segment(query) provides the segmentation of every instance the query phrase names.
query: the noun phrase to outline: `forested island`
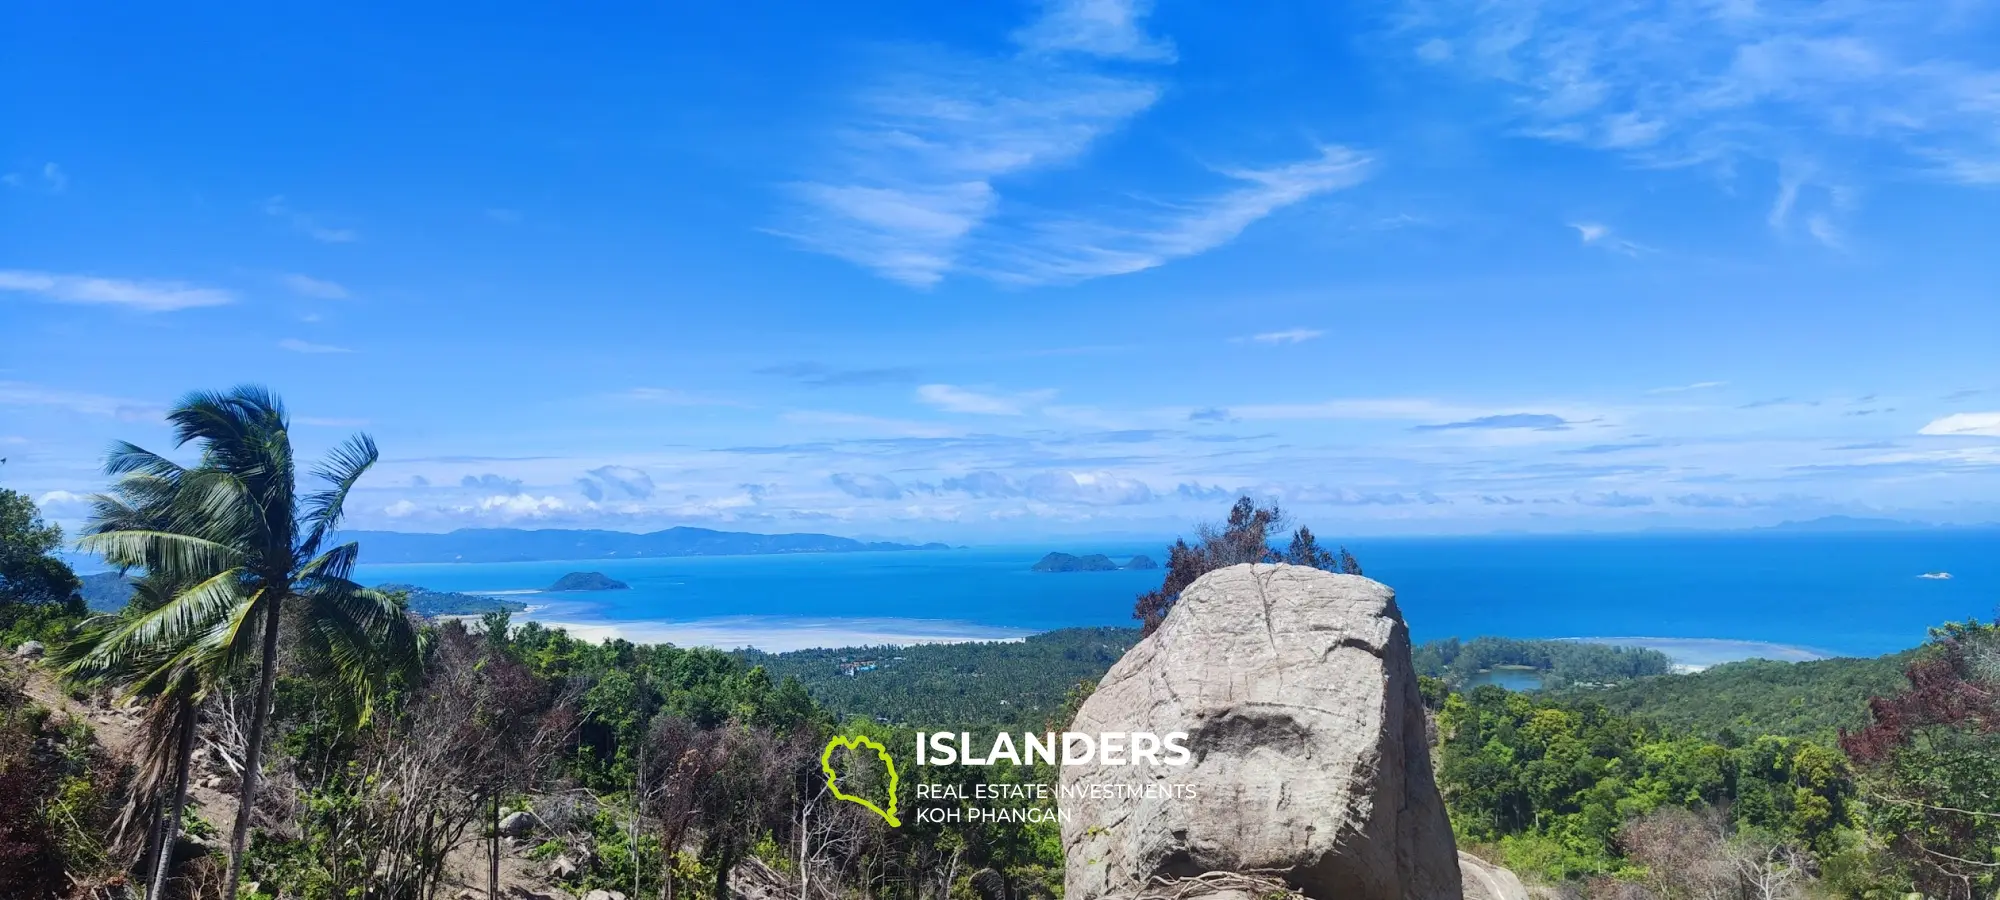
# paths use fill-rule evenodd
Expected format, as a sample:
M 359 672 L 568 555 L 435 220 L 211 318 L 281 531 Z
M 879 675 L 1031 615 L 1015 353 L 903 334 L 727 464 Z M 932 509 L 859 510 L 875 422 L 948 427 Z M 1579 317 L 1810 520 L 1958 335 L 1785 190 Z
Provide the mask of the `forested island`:
M 550 592 L 625 590 L 630 588 L 626 583 L 611 578 L 599 572 L 572 572 L 564 575 L 544 590 Z
M 1032 566 L 1034 572 L 1055 573 L 1113 571 L 1122 569 L 1133 570 L 1158 569 L 1158 564 L 1144 555 L 1135 556 L 1126 564 L 1120 565 L 1104 554 L 1092 554 L 1080 556 L 1059 552 L 1050 552 Z

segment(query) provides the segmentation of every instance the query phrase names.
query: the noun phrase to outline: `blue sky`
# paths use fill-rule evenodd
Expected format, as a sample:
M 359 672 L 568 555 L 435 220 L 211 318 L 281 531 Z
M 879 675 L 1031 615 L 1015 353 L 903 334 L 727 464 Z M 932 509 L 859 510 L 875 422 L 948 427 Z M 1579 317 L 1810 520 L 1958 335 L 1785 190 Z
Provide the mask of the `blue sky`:
M 2000 267 L 1990 237 L 2000 213 L 2000 13 L 1991 2 L 1412 2 L 1237 5 L 1103 0 L 978 4 L 752 3 L 596 6 L 586 15 L 500 4 L 473 18 L 393 4 L 94 12 L 63 4 L 10 4 L 0 46 L 0 479 L 74 524 L 109 440 L 164 445 L 158 412 L 187 390 L 261 381 L 286 395 L 308 450 L 365 428 L 386 454 L 350 508 L 355 525 L 418 531 L 484 525 L 652 528 L 675 524 L 967 540 L 1177 532 L 1247 490 L 1334 534 L 1742 526 L 1837 513 L 1960 522 L 2000 519 Z

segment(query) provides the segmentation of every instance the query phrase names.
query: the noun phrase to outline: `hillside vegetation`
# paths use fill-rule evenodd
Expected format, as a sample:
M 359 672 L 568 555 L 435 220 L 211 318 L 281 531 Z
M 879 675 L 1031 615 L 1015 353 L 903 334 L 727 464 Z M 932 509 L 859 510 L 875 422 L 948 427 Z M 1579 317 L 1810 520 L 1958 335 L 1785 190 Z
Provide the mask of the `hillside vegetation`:
M 1040 726 L 1081 682 L 1094 682 L 1139 638 L 1138 629 L 1101 627 L 1057 630 L 1014 641 L 804 650 L 779 654 L 739 651 L 744 661 L 765 668 L 775 680 L 794 678 L 801 682 L 817 703 L 839 715 L 939 726 Z
M 1588 691 L 1587 696 L 1614 712 L 1642 716 L 1667 726 L 1715 738 L 1760 734 L 1830 740 L 1840 728 L 1856 728 L 1868 722 L 1867 697 L 1889 694 L 1904 686 L 1903 672 L 1912 656 L 1907 652 L 1870 659 L 1842 658 L 1803 662 L 1782 662 L 1758 659 L 1723 664 L 1695 673 L 1646 678 L 1608 688 Z

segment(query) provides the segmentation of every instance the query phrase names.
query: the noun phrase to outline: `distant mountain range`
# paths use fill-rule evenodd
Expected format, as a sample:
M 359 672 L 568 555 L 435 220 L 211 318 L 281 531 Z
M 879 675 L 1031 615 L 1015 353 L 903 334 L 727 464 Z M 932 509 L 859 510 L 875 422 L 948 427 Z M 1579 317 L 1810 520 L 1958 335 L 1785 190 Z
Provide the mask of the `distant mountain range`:
M 462 529 L 442 534 L 363 531 L 344 532 L 340 538 L 361 543 L 361 559 L 368 563 L 505 562 L 807 553 L 952 549 L 946 543 L 911 544 L 863 541 L 824 534 L 756 534 L 678 527 L 644 534 L 604 530 Z
M 1832 515 L 1812 519 L 1786 522 L 1752 530 L 1764 531 L 1809 532 L 1817 533 L 1838 532 L 1868 532 L 1930 530 L 1940 527 L 1927 523 L 1881 518 L 1869 518 L 1840 515 Z

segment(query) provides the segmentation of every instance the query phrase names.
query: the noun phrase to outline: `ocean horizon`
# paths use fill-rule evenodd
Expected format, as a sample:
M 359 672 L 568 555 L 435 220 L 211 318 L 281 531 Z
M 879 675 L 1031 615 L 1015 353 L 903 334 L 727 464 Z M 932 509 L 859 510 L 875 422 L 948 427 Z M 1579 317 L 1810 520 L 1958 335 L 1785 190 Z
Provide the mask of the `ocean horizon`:
M 1819 534 L 1741 532 L 1674 534 L 1381 538 L 1348 543 L 1369 575 L 1393 587 L 1415 640 L 1485 635 L 1600 640 L 1657 647 L 1690 667 L 1752 656 L 1786 659 L 1878 655 L 1914 646 L 1942 621 L 1992 616 L 2000 596 L 2000 528 Z M 478 563 L 361 564 L 357 577 L 366 583 L 403 582 L 440 590 L 505 596 L 533 606 L 523 617 L 587 637 L 768 650 L 972 640 L 1005 640 L 1069 626 L 1130 626 L 1133 597 L 1160 584 L 1161 570 L 1064 573 L 1033 573 L 1031 565 L 1050 550 L 1165 559 L 1162 545 L 1076 542 L 940 550 Z M 571 571 L 599 571 L 632 586 L 622 591 L 551 593 L 538 590 Z

